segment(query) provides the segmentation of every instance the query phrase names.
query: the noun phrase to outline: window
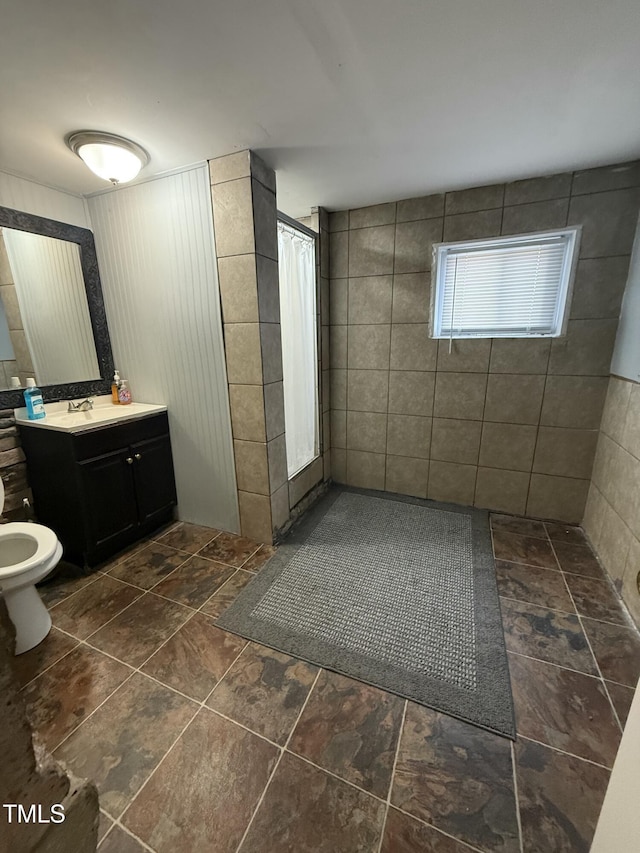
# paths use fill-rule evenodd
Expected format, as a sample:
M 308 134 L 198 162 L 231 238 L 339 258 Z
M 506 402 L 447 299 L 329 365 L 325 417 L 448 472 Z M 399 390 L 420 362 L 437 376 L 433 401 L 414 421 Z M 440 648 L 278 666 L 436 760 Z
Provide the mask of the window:
M 432 338 L 538 337 L 554 337 L 562 334 L 572 278 L 580 228 L 569 228 L 557 231 L 466 242 L 444 243 L 434 246 L 434 264 L 435 272 L 432 302 Z

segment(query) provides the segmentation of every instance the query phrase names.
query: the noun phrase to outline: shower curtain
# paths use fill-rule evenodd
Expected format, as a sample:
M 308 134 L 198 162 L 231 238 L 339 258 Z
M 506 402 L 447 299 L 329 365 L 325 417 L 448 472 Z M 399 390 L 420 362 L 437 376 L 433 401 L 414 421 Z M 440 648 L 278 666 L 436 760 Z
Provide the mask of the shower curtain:
M 278 233 L 279 280 L 285 421 L 288 476 L 289 480 L 318 455 L 318 383 L 316 315 L 315 243 L 312 237 L 279 220 Z

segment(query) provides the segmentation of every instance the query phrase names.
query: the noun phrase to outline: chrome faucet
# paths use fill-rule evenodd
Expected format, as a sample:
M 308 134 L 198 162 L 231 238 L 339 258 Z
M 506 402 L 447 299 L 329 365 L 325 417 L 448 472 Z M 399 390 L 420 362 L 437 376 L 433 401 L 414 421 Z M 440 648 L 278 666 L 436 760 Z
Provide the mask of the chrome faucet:
M 68 413 L 77 412 L 85 412 L 89 411 L 93 409 L 93 398 L 88 398 L 77 404 L 72 401 L 68 401 Z

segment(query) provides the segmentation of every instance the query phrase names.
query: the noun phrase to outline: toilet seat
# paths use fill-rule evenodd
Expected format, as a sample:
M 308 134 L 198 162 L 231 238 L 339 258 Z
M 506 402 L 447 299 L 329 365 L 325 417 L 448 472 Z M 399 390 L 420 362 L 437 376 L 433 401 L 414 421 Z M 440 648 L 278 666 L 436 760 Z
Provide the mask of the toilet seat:
M 0 526 L 0 581 L 20 575 L 34 568 L 47 561 L 55 554 L 58 544 L 58 540 L 54 532 L 48 528 L 39 524 L 20 522 L 11 522 Z M 27 556 L 19 562 L 13 562 L 9 565 L 2 566 L 4 550 L 11 545 L 11 550 L 19 554 L 21 541 L 25 543 L 25 551 Z

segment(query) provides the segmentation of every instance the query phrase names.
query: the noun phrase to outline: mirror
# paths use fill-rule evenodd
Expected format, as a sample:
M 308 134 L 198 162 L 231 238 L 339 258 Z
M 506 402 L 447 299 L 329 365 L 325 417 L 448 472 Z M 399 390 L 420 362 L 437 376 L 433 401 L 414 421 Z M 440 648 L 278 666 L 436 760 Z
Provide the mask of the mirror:
M 5 208 L 0 207 L 0 408 L 23 406 L 22 390 L 28 377 L 33 376 L 47 401 L 108 393 L 114 368 L 93 237 L 89 230 Z M 19 382 L 20 388 L 11 387 Z

